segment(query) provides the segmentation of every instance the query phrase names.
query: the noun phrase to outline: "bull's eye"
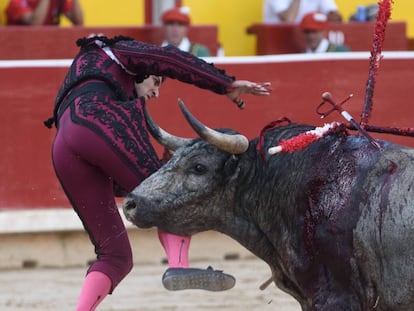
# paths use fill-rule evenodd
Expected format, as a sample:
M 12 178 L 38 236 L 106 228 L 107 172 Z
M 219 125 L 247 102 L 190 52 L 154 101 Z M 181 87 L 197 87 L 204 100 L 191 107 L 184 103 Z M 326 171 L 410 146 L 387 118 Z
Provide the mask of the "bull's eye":
M 203 174 L 207 171 L 207 167 L 205 165 L 201 164 L 196 164 L 193 168 L 195 173 L 198 174 Z

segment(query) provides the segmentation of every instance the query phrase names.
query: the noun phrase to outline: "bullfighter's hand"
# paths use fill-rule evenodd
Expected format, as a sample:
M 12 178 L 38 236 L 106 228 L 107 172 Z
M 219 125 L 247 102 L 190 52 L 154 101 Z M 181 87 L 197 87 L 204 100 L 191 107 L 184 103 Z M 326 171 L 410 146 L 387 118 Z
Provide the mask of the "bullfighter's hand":
M 244 101 L 239 97 L 244 93 L 249 93 L 255 95 L 262 96 L 266 96 L 270 95 L 271 89 L 269 88 L 271 84 L 270 82 L 261 83 L 257 83 L 249 81 L 243 80 L 235 80 L 231 85 L 227 93 L 227 97 L 231 100 L 241 109 L 243 109 L 245 105 Z

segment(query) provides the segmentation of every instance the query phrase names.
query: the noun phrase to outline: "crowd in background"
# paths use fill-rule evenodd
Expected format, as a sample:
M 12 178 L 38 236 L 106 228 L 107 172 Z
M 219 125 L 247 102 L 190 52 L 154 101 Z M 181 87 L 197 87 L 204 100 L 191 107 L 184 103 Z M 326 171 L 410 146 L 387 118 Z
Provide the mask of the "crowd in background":
M 263 23 L 273 24 L 282 23 L 295 23 L 302 29 L 304 34 L 303 38 L 307 45 L 306 52 L 344 51 L 350 49 L 346 47 L 336 46 L 332 43 L 326 42 L 329 29 L 329 22 L 342 22 L 344 19 L 334 0 L 263 0 Z M 84 14 L 79 0 L 0 0 L 0 9 L 3 17 L 0 21 L 7 25 L 59 25 L 61 21 L 61 16 L 65 16 L 73 25 L 84 25 Z M 188 31 L 191 26 L 190 10 L 186 7 L 168 9 L 162 13 L 160 17 L 165 35 L 164 41 L 160 44 L 164 46 L 170 44 L 180 49 L 201 57 L 219 55 L 224 55 L 223 48 L 218 51 L 211 51 L 204 45 L 197 42 L 192 42 L 188 36 Z M 368 21 L 375 19 L 378 9 L 378 4 L 374 4 L 358 8 L 349 20 Z
M 73 25 L 83 25 L 83 13 L 79 0 L 11 0 L 5 1 L 3 0 L 2 8 L 5 19 L 4 23 L 8 25 L 59 25 L 61 16 L 64 15 L 70 20 Z

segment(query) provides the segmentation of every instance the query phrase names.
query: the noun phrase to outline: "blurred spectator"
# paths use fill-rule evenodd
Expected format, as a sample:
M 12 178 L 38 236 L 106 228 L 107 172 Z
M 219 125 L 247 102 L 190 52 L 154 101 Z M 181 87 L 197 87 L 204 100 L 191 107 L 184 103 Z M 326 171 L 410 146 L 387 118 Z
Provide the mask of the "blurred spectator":
M 162 14 L 161 19 L 163 23 L 164 29 L 164 40 L 162 46 L 170 45 L 174 46 L 183 51 L 185 51 L 199 57 L 204 57 L 211 56 L 211 53 L 207 47 L 198 43 L 191 42 L 187 36 L 189 26 L 191 22 L 189 14 L 189 8 L 185 7 L 180 7 L 167 10 Z
M 79 0 L 10 0 L 9 4 L 6 10 L 7 24 L 10 25 L 60 25 L 60 18 L 63 13 L 74 25 L 83 25 L 83 15 Z
M 305 15 L 300 24 L 300 28 L 303 30 L 305 38 L 306 44 L 306 53 L 313 53 L 336 52 L 341 52 L 350 51 L 349 47 L 342 45 L 338 45 L 331 42 L 326 38 L 328 26 L 328 20 L 326 15 L 322 13 L 318 12 L 312 12 Z
M 361 7 L 365 7 L 365 13 L 363 17 L 363 21 L 358 15 L 358 12 L 355 12 L 355 13 L 351 15 L 350 20 L 353 21 L 361 21 L 359 22 L 368 21 L 374 21 L 376 20 L 379 9 L 379 7 L 377 3 L 375 3 L 365 6 L 363 6 Z
M 266 23 L 284 23 L 282 22 L 299 23 L 302 19 L 306 13 L 318 11 L 327 15 L 329 21 L 342 21 L 342 17 L 338 11 L 337 5 L 334 0 L 264 0 L 263 11 L 263 22 Z

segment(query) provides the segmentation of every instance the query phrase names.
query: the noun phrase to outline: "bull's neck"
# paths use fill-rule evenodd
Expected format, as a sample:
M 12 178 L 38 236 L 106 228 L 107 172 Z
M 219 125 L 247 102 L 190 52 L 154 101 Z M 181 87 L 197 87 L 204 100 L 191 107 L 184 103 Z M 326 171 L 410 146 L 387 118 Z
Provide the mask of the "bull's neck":
M 234 205 L 233 212 L 235 216 L 232 224 L 229 228 L 233 233 L 227 233 L 259 257 L 273 266 L 278 266 L 279 253 L 283 252 L 283 245 L 280 244 L 286 234 L 286 224 L 298 221 L 295 210 L 298 205 L 295 201 L 303 185 L 305 179 L 301 170 L 293 175 L 299 162 L 290 156 L 283 157 L 280 161 L 276 158 L 271 158 L 267 156 L 267 160 L 263 161 L 261 156 L 256 150 L 256 141 L 252 141 L 246 153 L 240 156 L 239 165 L 240 171 L 234 191 Z
M 265 222 L 263 217 L 272 217 L 273 211 L 269 209 L 268 203 L 263 198 L 269 197 L 263 184 L 266 178 L 263 178 L 263 171 L 261 160 L 253 147 L 249 151 L 242 155 L 239 162 L 240 174 L 235 185 L 233 202 L 234 206 L 232 213 L 234 213 L 225 227 L 225 233 L 236 240 L 253 253 L 268 263 L 274 265 L 275 255 L 277 251 L 269 239 L 269 232 L 265 232 L 262 226 Z
M 262 259 L 267 263 L 272 266 L 274 265 L 274 258 L 275 250 L 273 246 L 268 239 L 266 235 L 261 232 L 260 228 L 248 221 L 242 217 L 233 217 L 233 219 L 226 224 L 226 227 L 221 227 L 218 230 L 234 239 L 255 255 Z

